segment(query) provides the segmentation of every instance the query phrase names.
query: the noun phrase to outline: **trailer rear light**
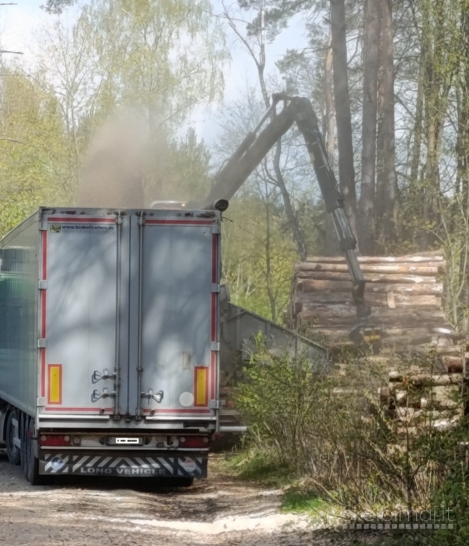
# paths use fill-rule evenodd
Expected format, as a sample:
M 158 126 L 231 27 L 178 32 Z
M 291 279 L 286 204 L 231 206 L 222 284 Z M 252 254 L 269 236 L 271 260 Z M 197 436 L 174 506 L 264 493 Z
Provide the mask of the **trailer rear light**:
M 207 448 L 209 443 L 208 437 L 181 437 L 179 440 L 180 447 L 185 448 Z
M 67 446 L 71 445 L 71 439 L 69 435 L 64 436 L 60 435 L 41 435 L 39 439 L 41 446 L 49 446 L 53 447 L 60 446 Z

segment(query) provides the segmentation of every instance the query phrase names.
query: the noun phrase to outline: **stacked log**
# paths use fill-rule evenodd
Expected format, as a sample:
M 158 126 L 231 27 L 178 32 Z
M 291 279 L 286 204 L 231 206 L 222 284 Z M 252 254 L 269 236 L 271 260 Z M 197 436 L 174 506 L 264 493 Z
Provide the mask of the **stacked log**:
M 425 372 L 411 375 L 402 373 L 398 371 L 390 371 L 388 387 L 380 390 L 380 398 L 382 406 L 386 411 L 388 416 L 396 421 L 398 436 L 418 435 L 426 432 L 443 431 L 455 426 L 465 414 L 461 396 L 464 385 L 464 377 L 462 373 L 434 375 Z
M 372 308 L 372 313 L 367 322 L 382 329 L 384 345 L 419 345 L 435 342 L 435 327 L 447 327 L 442 305 L 443 287 L 441 280 L 446 265 L 443 253 L 438 251 L 416 255 L 393 257 L 358 257 L 366 282 L 366 301 Z M 349 331 L 357 324 L 356 311 L 352 297 L 352 284 L 344 258 L 338 257 L 309 257 L 306 262 L 296 264 L 289 317 L 293 326 L 316 340 L 333 345 L 349 343 Z M 443 355 L 452 356 L 458 355 L 442 351 Z

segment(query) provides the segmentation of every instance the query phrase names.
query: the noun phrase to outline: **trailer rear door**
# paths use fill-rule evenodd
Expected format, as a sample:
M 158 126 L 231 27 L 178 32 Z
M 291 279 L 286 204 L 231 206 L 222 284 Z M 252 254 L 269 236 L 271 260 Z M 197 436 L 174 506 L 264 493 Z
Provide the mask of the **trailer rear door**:
M 117 284 L 118 230 L 115 216 L 61 214 L 45 216 L 42 225 L 41 309 L 40 372 L 40 395 L 45 399 L 46 411 L 85 414 L 100 413 L 113 413 L 114 401 L 112 396 L 93 399 L 93 393 L 97 390 L 102 393 L 105 388 L 110 395 L 114 390 L 114 380 L 92 381 L 107 370 L 110 375 L 114 374 L 116 362 L 116 337 L 117 313 L 116 298 Z
M 177 219 L 163 216 L 154 218 L 146 218 L 141 227 L 142 231 L 140 245 L 143 250 L 140 279 L 141 315 L 140 363 L 141 375 L 137 382 L 140 395 L 141 414 L 147 417 L 200 418 L 211 414 L 212 401 L 217 398 L 216 382 L 217 378 L 218 334 L 218 233 L 219 225 L 217 219 Z

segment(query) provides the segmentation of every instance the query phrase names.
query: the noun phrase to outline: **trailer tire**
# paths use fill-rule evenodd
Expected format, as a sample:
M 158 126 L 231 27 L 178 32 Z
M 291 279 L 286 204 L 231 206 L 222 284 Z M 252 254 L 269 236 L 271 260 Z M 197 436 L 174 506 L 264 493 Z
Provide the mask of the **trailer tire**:
M 18 413 L 15 411 L 11 411 L 8 416 L 7 420 L 6 431 L 6 451 L 8 459 L 10 463 L 15 465 L 19 465 L 21 461 L 21 455 L 20 448 L 14 443 L 15 435 L 15 430 L 18 434 L 18 438 L 22 437 L 21 436 L 19 431 L 20 429 L 20 419 Z M 14 418 L 18 423 L 18 427 L 15 427 L 13 420 Z
M 26 448 L 26 456 L 25 471 L 27 479 L 33 486 L 38 485 L 42 485 L 46 483 L 46 478 L 39 474 L 39 459 L 34 456 L 33 442 L 34 432 L 34 421 L 28 417 L 26 419 L 26 436 L 25 440 Z
M 25 479 L 28 479 L 28 464 L 27 445 L 28 427 L 29 417 L 23 413 L 22 417 L 21 430 L 21 466 Z
M 188 477 L 178 477 L 176 478 L 172 478 L 170 482 L 171 486 L 178 487 L 183 487 L 185 488 L 193 486 L 194 478 Z

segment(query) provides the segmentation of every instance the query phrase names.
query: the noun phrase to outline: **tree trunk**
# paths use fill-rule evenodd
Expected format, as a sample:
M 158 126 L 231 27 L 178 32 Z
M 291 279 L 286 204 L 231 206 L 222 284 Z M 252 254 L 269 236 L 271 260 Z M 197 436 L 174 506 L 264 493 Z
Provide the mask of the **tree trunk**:
M 377 181 L 377 200 L 376 204 L 377 220 L 377 238 L 383 250 L 395 241 L 396 229 L 396 209 L 397 181 L 395 167 L 395 112 L 394 89 L 394 56 L 393 37 L 392 0 L 381 0 L 381 66 L 382 72 L 380 90 L 380 119 L 378 140 L 379 152 L 379 167 Z
M 386 254 L 385 230 L 384 226 L 385 210 L 385 187 L 386 185 L 384 164 L 385 150 L 384 125 L 384 107 L 385 103 L 384 92 L 384 73 L 382 65 L 379 75 L 378 87 L 377 108 L 378 112 L 377 116 L 378 120 L 377 131 L 377 146 L 376 169 L 376 188 L 374 200 L 375 250 L 376 254 Z M 383 55 L 380 55 L 381 60 Z
M 377 93 L 379 57 L 380 19 L 380 3 L 375 0 L 367 0 L 364 50 L 364 78 L 363 101 L 362 144 L 362 165 L 361 190 L 359 204 L 358 229 L 360 251 L 364 254 L 374 254 L 373 212 L 375 188 L 376 158 L 377 116 Z
M 455 48 L 454 37 L 448 28 L 446 3 L 442 2 L 435 2 L 431 5 L 433 10 L 422 18 L 422 33 L 426 55 L 425 72 L 425 132 L 427 148 L 424 176 L 423 221 L 422 235 L 420 239 L 420 250 L 425 250 L 434 244 L 436 240 L 436 236 L 434 232 L 438 219 L 438 200 L 440 196 L 440 183 L 439 160 L 441 144 L 441 137 L 448 104 L 448 97 L 454 76 L 459 67 L 459 62 L 455 62 L 456 54 L 448 55 L 448 50 Z
M 265 273 L 267 293 L 269 301 L 272 322 L 276 322 L 277 316 L 276 300 L 274 292 L 272 275 L 271 244 L 271 230 L 270 207 L 269 194 L 267 184 L 266 182 L 265 185 L 266 199 L 264 204 L 266 215 L 266 227 L 265 250 L 266 269 Z
M 461 44 L 463 49 L 462 56 L 460 83 L 461 90 L 460 95 L 460 103 L 458 125 L 458 143 L 457 147 L 458 157 L 458 177 L 460 181 L 460 189 L 462 196 L 462 202 L 464 208 L 467 212 L 469 205 L 469 139 L 469 46 L 468 42 L 469 38 L 469 15 L 467 12 L 467 5 L 466 9 L 461 9 Z
M 351 113 L 348 80 L 347 51 L 345 13 L 345 7 L 344 0 L 330 0 L 331 39 L 333 55 L 333 72 L 334 96 L 337 126 L 337 132 L 339 163 L 339 172 L 340 188 L 344 198 L 346 209 L 353 232 L 357 234 L 357 204 L 355 182 Z
M 422 138 L 423 107 L 424 91 L 424 70 L 425 62 L 424 57 L 425 53 L 422 46 L 420 58 L 419 75 L 416 103 L 415 119 L 413 131 L 413 143 L 411 160 L 410 183 L 417 186 L 418 185 Z
M 335 127 L 336 121 L 335 116 L 333 90 L 333 63 L 332 38 L 330 32 L 327 44 L 324 62 L 324 102 L 325 110 L 324 131 L 325 143 L 330 165 L 333 170 L 335 166 Z M 334 256 L 340 254 L 340 251 L 331 215 L 326 212 L 325 217 L 324 251 L 329 255 Z

